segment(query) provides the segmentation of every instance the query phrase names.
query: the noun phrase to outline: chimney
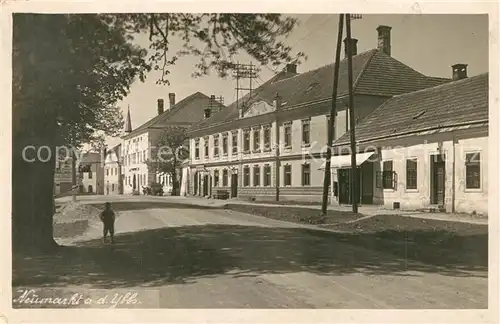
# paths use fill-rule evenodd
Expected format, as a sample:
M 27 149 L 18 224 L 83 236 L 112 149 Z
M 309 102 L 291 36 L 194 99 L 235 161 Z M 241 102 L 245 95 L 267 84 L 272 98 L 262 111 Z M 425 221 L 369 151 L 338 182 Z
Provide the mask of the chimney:
M 357 46 L 358 40 L 354 38 L 351 38 L 351 52 L 352 56 L 356 56 L 357 54 Z M 344 41 L 345 52 L 345 56 L 346 58 L 348 57 L 347 48 L 347 38 L 345 38 Z
M 215 95 L 211 95 L 209 101 L 208 107 L 204 109 L 204 118 L 206 119 L 210 118 L 212 110 L 212 108 L 215 104 L 216 100 L 215 99 Z
M 158 115 L 162 114 L 164 111 L 164 100 L 162 99 L 158 99 L 157 102 Z
M 456 65 L 452 65 L 452 77 L 453 81 L 459 80 L 467 78 L 467 64 L 454 64 Z
M 297 74 L 297 65 L 293 63 L 290 63 L 286 65 L 286 72 Z
M 377 27 L 378 37 L 378 49 L 386 54 L 390 56 L 391 54 L 391 31 L 392 27 L 381 25 Z
M 169 106 L 171 107 L 169 107 L 171 110 L 176 103 L 175 100 L 175 93 L 169 93 Z

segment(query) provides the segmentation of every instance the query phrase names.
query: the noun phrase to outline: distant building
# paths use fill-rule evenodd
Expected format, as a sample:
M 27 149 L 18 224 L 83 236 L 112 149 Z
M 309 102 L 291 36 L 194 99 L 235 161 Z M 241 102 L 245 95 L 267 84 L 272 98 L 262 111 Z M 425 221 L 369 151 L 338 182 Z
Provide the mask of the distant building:
M 104 193 L 104 166 L 101 159 L 101 153 L 88 152 L 83 154 L 78 164 L 78 168 L 80 183 L 80 193 L 103 195 Z
M 70 191 L 72 187 L 72 160 L 73 159 L 69 158 L 63 161 L 61 160 L 56 160 L 56 163 L 54 177 L 54 195 L 60 195 Z
M 158 99 L 157 106 L 157 116 L 133 130 L 131 125 L 130 110 L 128 111 L 125 129 L 125 133 L 122 137 L 121 148 L 121 158 L 123 161 L 122 169 L 123 175 L 123 192 L 128 195 L 138 190 L 142 195 L 142 188 L 150 185 L 154 182 L 163 184 L 163 189 L 165 193 L 171 192 L 174 180 L 167 174 L 156 173 L 148 168 L 146 161 L 151 158 L 151 154 L 159 136 L 164 129 L 170 126 L 177 126 L 189 128 L 195 123 L 204 119 L 205 110 L 209 103 L 210 98 L 201 92 L 197 92 L 176 103 L 175 97 L 175 93 L 169 93 L 169 106 L 165 109 L 163 99 Z M 179 166 L 178 175 L 179 189 L 182 172 L 181 166 Z M 189 144 L 187 140 L 186 145 Z
M 254 198 L 258 200 L 274 200 L 278 186 L 281 200 L 308 201 L 322 201 L 324 171 L 320 169 L 324 158 L 332 100 L 334 63 L 299 75 L 296 64 L 288 64 L 285 69 L 241 99 L 219 112 L 213 112 L 209 118 L 193 126 L 190 130 L 190 182 L 188 190 L 190 194 L 200 196 L 212 196 L 216 190 L 228 190 L 232 197 Z M 378 26 L 378 48 L 357 54 L 357 39 L 352 39 L 353 92 L 356 121 L 363 119 L 392 97 L 446 83 L 449 79 L 425 76 L 391 56 L 391 27 Z M 340 68 L 334 132 L 334 139 L 339 138 L 349 130 L 348 95 L 348 64 L 346 57 L 338 63 Z
M 112 148 L 107 151 L 105 159 L 104 168 L 104 185 L 105 183 L 104 194 L 107 195 L 114 195 L 123 193 L 122 182 L 122 168 L 120 160 L 121 152 L 121 143 Z

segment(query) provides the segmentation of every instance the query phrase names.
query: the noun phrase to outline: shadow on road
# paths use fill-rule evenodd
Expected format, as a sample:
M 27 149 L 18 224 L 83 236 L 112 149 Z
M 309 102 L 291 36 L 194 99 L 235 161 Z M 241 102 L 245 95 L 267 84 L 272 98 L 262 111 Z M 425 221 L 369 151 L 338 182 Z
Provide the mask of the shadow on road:
M 458 276 L 487 277 L 487 234 L 466 236 L 455 235 L 451 237 L 440 231 L 407 233 L 403 236 L 397 231 L 355 234 L 335 233 L 296 228 L 271 228 L 251 226 L 219 225 L 203 225 L 156 229 L 118 235 L 116 244 L 103 246 L 99 240 L 89 241 L 78 247 L 62 247 L 56 254 L 34 257 L 13 256 L 13 286 L 52 287 L 87 284 L 94 288 L 123 288 L 137 286 L 151 287 L 175 283 L 189 283 L 201 277 L 222 275 L 241 276 L 252 276 L 265 273 L 286 273 L 302 271 L 320 274 L 343 275 L 353 273 L 362 273 L 374 275 L 419 275 L 408 271 Z M 403 241 L 400 237 L 413 237 L 412 241 Z
M 157 201 L 117 201 L 112 203 L 113 210 L 118 211 L 131 211 L 136 210 L 159 209 L 198 209 L 202 210 L 207 209 L 221 209 L 220 207 L 214 206 L 202 206 L 187 204 L 169 202 Z M 90 205 L 99 208 L 103 208 L 103 203 L 99 204 L 92 204 Z

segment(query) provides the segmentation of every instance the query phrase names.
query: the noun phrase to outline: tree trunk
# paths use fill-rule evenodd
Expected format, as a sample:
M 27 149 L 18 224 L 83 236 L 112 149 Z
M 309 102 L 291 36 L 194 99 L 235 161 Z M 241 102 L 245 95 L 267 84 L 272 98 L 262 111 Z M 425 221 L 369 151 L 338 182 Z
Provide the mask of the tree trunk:
M 14 142 L 13 148 L 12 161 L 12 237 L 13 251 L 17 251 L 47 250 L 58 246 L 53 237 L 53 201 L 55 157 L 51 154 L 51 158 L 45 162 L 40 161 L 36 156 L 36 153 L 27 154 L 29 159 L 35 158 L 35 160 L 30 162 L 23 158 L 22 152 L 24 146 Z M 41 156 L 44 161 L 49 151 L 43 149 Z M 54 147 L 49 146 L 51 152 L 55 152 Z

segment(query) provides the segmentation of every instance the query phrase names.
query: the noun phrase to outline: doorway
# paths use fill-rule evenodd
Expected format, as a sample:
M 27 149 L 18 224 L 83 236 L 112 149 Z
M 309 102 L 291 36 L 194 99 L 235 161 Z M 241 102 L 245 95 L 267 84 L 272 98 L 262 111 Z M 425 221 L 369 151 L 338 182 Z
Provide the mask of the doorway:
M 209 196 L 210 192 L 210 188 L 211 186 L 210 181 L 211 183 L 211 179 L 210 175 L 206 174 L 208 175 L 204 175 L 203 182 L 203 196 Z
M 338 179 L 338 196 L 339 204 L 352 204 L 351 189 L 352 191 L 351 178 L 351 168 L 347 168 L 343 169 L 337 169 Z M 361 181 L 361 170 L 362 169 L 358 168 L 356 173 L 358 192 L 359 193 L 358 204 L 361 204 L 362 200 L 362 193 L 363 191 L 361 187 L 362 186 Z
M 445 162 L 446 158 L 445 155 L 439 154 L 441 155 L 432 155 L 431 158 L 431 195 L 430 199 L 432 204 L 442 206 L 444 206 L 445 198 Z
M 237 197 L 238 181 L 238 174 L 234 173 L 232 174 L 231 175 L 231 198 L 233 198 Z

